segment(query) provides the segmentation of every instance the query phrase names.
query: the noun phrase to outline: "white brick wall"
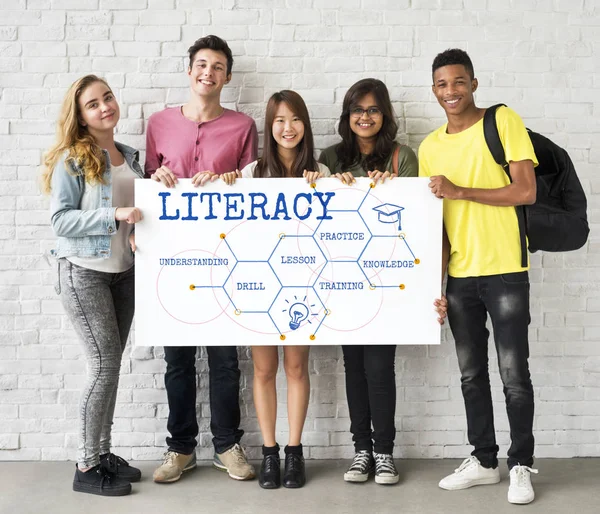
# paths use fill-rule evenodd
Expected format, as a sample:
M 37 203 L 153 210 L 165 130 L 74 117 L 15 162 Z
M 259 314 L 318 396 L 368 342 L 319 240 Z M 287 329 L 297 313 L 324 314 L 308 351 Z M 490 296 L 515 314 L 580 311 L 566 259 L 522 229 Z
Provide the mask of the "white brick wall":
M 0 395 L 0 460 L 72 459 L 75 455 L 77 402 L 85 368 L 80 347 L 52 287 L 57 273 L 45 255 L 52 246 L 46 199 L 38 194 L 37 173 L 43 149 L 53 141 L 54 122 L 66 87 L 79 76 L 92 71 L 106 76 L 122 102 L 121 140 L 143 150 L 145 122 L 153 112 L 186 99 L 185 50 L 196 38 L 213 32 L 227 39 L 235 54 L 234 79 L 223 95 L 224 101 L 253 116 L 262 129 L 265 101 L 274 90 L 293 87 L 305 97 L 313 117 L 317 145 L 321 148 L 336 141 L 334 126 L 346 88 L 360 78 L 373 75 L 388 83 L 403 133 L 398 137 L 416 150 L 421 140 L 444 119 L 430 91 L 430 64 L 436 53 L 454 45 L 470 51 L 480 80 L 479 104 L 506 101 L 521 114 L 529 127 L 545 132 L 570 151 L 588 195 L 592 235 L 585 249 L 565 255 L 533 255 L 532 284 L 531 367 L 536 394 L 536 454 L 541 457 L 600 456 L 600 251 L 600 181 L 597 177 L 600 139 L 600 0 L 204 0 L 0 0 Z M 440 347 L 402 347 L 397 350 L 397 455 L 404 457 L 463 457 L 468 451 L 458 373 L 450 334 L 446 330 Z M 126 350 L 113 437 L 119 453 L 128 458 L 157 459 L 163 451 L 167 411 L 163 380 L 162 348 Z M 312 394 L 304 439 L 310 457 L 340 458 L 352 455 L 341 352 L 337 347 L 319 347 L 311 353 Z M 251 399 L 251 365 L 246 348 L 240 348 L 245 441 L 254 457 L 261 438 Z M 211 457 L 204 352 L 198 366 L 200 377 L 201 457 Z M 493 384 L 499 441 L 505 453 L 509 439 L 500 379 L 494 372 Z M 286 419 L 280 419 L 278 439 L 285 444 Z M 285 417 L 285 395 L 281 396 L 279 413 Z M 286 378 L 279 376 L 278 385 L 283 392 Z M 490 350 L 491 368 L 496 368 L 494 352 Z

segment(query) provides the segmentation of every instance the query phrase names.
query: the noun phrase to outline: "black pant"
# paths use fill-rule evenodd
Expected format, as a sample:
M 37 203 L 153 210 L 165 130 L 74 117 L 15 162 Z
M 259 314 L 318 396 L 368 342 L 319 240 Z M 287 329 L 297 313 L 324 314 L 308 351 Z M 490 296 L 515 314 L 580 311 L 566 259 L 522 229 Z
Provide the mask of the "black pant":
M 172 436 L 166 438 L 168 450 L 190 455 L 197 445 L 196 438 L 199 432 L 196 411 L 196 372 L 195 363 L 197 347 L 165 347 L 165 359 L 167 363 L 165 382 L 169 406 L 169 414 L 167 428 Z M 240 374 L 236 347 L 232 346 L 207 346 L 209 373 L 209 384 L 211 419 L 211 431 L 213 435 L 213 443 L 217 453 L 222 453 L 240 441 L 244 431 L 239 429 L 240 420 L 239 391 Z
M 489 312 L 492 323 L 500 373 L 503 384 L 511 438 L 511 445 L 508 451 L 508 468 L 518 464 L 529 466 L 533 465 L 534 439 L 533 434 L 534 398 L 528 363 L 529 352 L 528 341 L 528 326 L 530 322 L 528 272 L 515 273 L 479 277 L 459 278 L 449 277 L 447 286 L 448 314 L 450 325 L 455 341 L 461 376 L 462 391 L 466 409 L 469 443 L 475 447 L 472 454 L 478 458 L 484 467 L 496 467 L 498 447 L 496 443 L 488 365 L 488 340 L 489 332 L 486 328 L 487 313 Z
M 393 453 L 395 434 L 395 424 L 396 390 L 394 366 L 396 345 L 343 345 L 343 349 L 346 383 L 346 391 L 351 423 L 350 430 L 353 436 L 356 451 L 365 450 L 389 454 Z M 374 428 L 371 432 L 371 422 Z

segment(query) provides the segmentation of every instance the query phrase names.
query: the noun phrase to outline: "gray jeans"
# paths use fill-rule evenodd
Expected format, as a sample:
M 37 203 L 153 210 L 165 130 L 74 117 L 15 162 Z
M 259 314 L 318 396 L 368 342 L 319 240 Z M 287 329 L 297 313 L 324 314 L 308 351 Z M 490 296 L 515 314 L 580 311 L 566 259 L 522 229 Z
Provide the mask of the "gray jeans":
M 63 258 L 58 261 L 59 280 L 57 286 L 65 310 L 80 339 L 86 354 L 88 371 L 87 380 L 81 396 L 78 459 L 79 468 L 91 467 L 99 464 L 99 455 L 109 452 L 111 447 L 111 430 L 116 400 L 122 354 L 126 344 L 134 313 L 134 267 L 122 273 L 106 273 L 88 269 L 74 264 Z

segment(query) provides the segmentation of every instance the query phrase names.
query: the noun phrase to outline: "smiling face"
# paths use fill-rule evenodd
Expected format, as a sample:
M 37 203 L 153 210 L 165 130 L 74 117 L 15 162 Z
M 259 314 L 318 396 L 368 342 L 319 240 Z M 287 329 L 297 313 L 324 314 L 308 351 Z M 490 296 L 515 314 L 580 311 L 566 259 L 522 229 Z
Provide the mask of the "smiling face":
M 350 107 L 350 115 L 349 119 L 350 129 L 358 136 L 366 139 L 375 137 L 381 129 L 383 124 L 383 115 L 378 105 L 374 93 L 369 93 L 360 98 L 358 102 Z
M 118 121 L 120 116 L 119 106 L 110 88 L 104 82 L 98 81 L 89 85 L 80 95 L 78 100 L 79 114 L 80 112 L 79 120 L 80 124 L 87 127 L 88 131 L 93 135 L 108 131 L 112 132 Z
M 474 106 L 474 100 L 473 95 L 477 88 L 478 84 L 477 79 L 472 79 L 464 65 L 460 64 L 442 66 L 434 72 L 432 90 L 436 98 L 448 116 L 455 116 L 463 113 Z
M 281 101 L 277 107 L 274 118 L 272 128 L 273 137 L 279 147 L 290 150 L 295 148 L 303 140 L 305 129 L 304 124 L 300 118 L 289 107 L 286 102 Z
M 198 51 L 195 55 L 192 65 L 188 70 L 188 74 L 190 81 L 190 86 L 193 92 L 200 96 L 209 97 L 219 97 L 222 89 L 231 79 L 231 74 L 227 75 L 227 56 L 222 52 L 204 48 Z

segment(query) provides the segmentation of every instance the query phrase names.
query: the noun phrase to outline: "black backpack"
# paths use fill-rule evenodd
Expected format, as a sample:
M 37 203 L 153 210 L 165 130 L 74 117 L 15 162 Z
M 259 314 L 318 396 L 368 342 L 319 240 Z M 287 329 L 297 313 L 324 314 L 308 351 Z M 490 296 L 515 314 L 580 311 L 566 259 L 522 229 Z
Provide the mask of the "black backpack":
M 527 236 L 529 251 L 534 252 L 540 250 L 554 252 L 575 250 L 580 248 L 586 243 L 589 232 L 586 209 L 587 205 L 586 197 L 571 160 L 566 151 L 542 135 L 527 129 L 539 164 L 535 169 L 537 190 L 536 202 L 532 205 L 516 207 L 521 243 L 522 268 L 527 266 L 527 248 L 525 236 Z M 487 109 L 484 116 L 484 136 L 488 147 L 496 163 L 500 164 L 510 179 L 509 168 L 496 123 L 496 110 L 505 104 L 497 104 Z

